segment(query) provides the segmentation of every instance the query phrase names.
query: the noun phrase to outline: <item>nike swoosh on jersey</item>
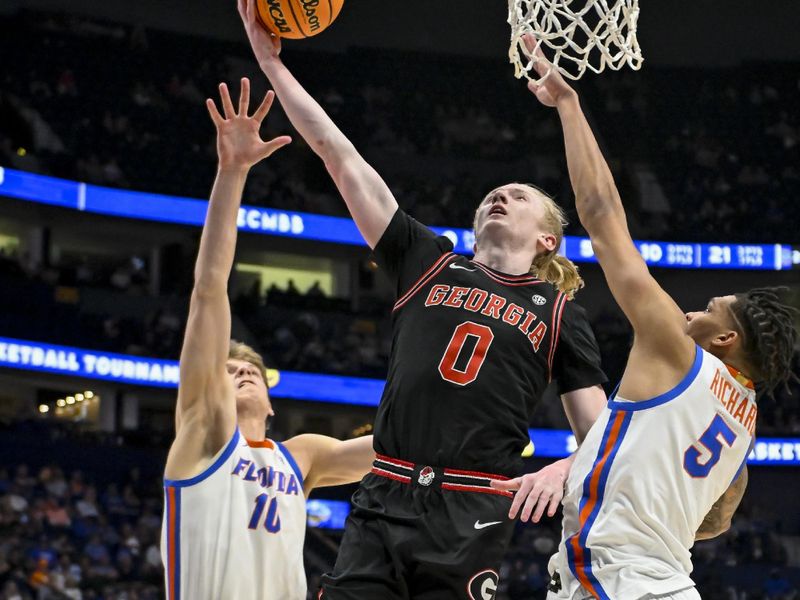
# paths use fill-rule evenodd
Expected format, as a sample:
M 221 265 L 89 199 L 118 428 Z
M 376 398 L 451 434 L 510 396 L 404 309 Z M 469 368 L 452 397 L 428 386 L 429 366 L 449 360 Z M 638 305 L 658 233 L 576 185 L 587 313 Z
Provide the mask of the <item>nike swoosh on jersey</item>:
M 496 525 L 501 523 L 501 521 L 498 521 L 482 523 L 478 520 L 477 519 L 473 527 L 477 530 Z
M 455 269 L 461 269 L 469 272 L 473 272 L 477 270 L 475 268 L 470 269 L 470 268 L 455 264 L 456 263 L 451 263 L 448 268 Z

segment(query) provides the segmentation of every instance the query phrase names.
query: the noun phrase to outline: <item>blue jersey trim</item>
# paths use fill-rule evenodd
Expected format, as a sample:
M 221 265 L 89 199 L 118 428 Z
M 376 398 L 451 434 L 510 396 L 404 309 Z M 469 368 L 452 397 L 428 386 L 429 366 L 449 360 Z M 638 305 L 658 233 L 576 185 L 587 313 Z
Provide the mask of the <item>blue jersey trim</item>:
M 598 499 L 586 523 L 585 530 L 581 535 L 578 542 L 584 547 L 585 551 L 586 560 L 585 564 L 587 577 L 593 584 L 600 596 L 601 600 L 611 600 L 611 598 L 605 590 L 593 572 L 590 549 L 586 545 L 588 535 L 599 513 L 603 503 L 605 490 L 610 470 L 618 451 L 621 446 L 632 418 L 632 414 L 626 413 L 623 421 L 616 441 L 601 473 L 598 488 Z
M 640 401 L 616 401 L 616 393 L 609 399 L 608 406 L 613 410 L 634 411 L 643 410 L 655 407 L 674 399 L 686 390 L 693 382 L 697 376 L 702 366 L 703 360 L 703 351 L 699 346 L 695 346 L 695 355 L 693 363 L 689 371 L 679 383 L 670 390 L 660 395 L 648 400 Z
M 582 546 L 585 546 L 588 536 L 590 530 L 599 513 L 603 503 L 605 489 L 611 468 L 617 454 L 621 446 L 632 418 L 632 414 L 626 413 L 621 425 L 617 439 L 613 445 L 609 456 L 605 464 L 602 469 L 598 485 L 598 499 L 586 523 L 585 529 L 582 533 L 579 539 Z M 585 483 L 585 491 L 589 486 L 589 479 Z M 612 422 L 613 414 L 609 422 Z M 591 571 L 591 564 L 588 569 Z
M 176 593 L 177 599 L 181 599 L 181 546 L 180 542 L 181 520 L 181 490 L 177 488 L 175 495 L 175 551 L 175 572 L 174 574 L 176 582 Z
M 612 600 L 593 572 L 591 550 L 586 544 L 589 533 L 602 507 L 606 485 L 612 465 L 623 441 L 633 416 L 631 412 L 625 411 L 617 436 L 614 441 L 607 459 L 601 470 L 598 482 L 597 498 L 589 516 L 578 532 L 565 541 L 569 567 L 576 579 L 580 580 L 575 556 L 570 540 L 577 534 L 578 542 L 582 549 L 583 559 L 582 564 L 586 577 L 591 583 L 597 593 L 600 600 Z M 594 473 L 602 458 L 614 425 L 616 413 L 612 411 L 605 429 L 603 437 L 594 464 L 584 480 L 583 494 L 579 504 L 579 516 L 591 494 L 591 483 Z
M 303 488 L 303 478 L 302 473 L 297 463 L 292 455 L 285 446 L 285 445 L 279 442 L 275 442 L 293 469 L 300 483 L 300 487 Z
M 216 460 L 205 470 L 199 474 L 189 479 L 176 480 L 164 479 L 164 486 L 179 487 L 187 487 L 198 484 L 210 476 L 220 468 L 228 459 L 235 449 L 240 439 L 240 432 L 237 426 L 231 439 Z

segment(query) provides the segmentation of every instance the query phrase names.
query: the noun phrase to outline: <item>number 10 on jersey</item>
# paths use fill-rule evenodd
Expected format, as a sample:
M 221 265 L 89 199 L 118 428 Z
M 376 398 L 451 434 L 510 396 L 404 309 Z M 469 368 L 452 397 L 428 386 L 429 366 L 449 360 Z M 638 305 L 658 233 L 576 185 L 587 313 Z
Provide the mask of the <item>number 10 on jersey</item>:
M 256 505 L 251 516 L 248 528 L 254 530 L 258 528 L 266 506 L 266 515 L 263 525 L 266 530 L 271 533 L 277 533 L 281 527 L 280 518 L 278 512 L 278 500 L 276 496 L 271 498 L 266 494 L 261 493 L 255 500 Z

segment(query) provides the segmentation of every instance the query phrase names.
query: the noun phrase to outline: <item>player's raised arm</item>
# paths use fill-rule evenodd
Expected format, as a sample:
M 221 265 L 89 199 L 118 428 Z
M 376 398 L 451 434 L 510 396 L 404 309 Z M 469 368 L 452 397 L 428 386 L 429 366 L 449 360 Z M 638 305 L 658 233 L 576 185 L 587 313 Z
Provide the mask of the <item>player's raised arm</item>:
M 557 108 L 562 125 L 570 179 L 576 198 L 576 206 L 580 221 L 589 234 L 595 254 L 603 270 L 612 293 L 634 328 L 637 342 L 644 344 L 657 355 L 672 354 L 675 362 L 691 364 L 693 343 L 686 334 L 686 319 L 679 307 L 650 274 L 629 233 L 624 209 L 612 175 L 580 106 L 577 94 L 554 67 L 547 78 L 539 85 L 530 82 L 529 88 L 543 105 Z M 541 76 L 546 73 L 550 65 L 543 57 L 535 66 Z M 524 39 L 532 52 L 536 42 L 531 35 Z
M 249 80 L 242 79 L 238 111 L 234 106 L 226 85 L 219 86 L 223 111 L 221 115 L 212 99 L 207 99 L 207 107 L 217 131 L 218 170 L 211 195 L 196 262 L 188 319 L 180 360 L 180 382 L 176 412 L 176 441 L 167 464 L 167 473 L 170 478 L 187 477 L 206 458 L 214 455 L 230 437 L 236 425 L 236 409 L 232 384 L 225 371 L 230 341 L 231 317 L 227 286 L 233 262 L 237 235 L 237 216 L 248 171 L 255 164 L 292 140 L 285 135 L 268 142 L 261 140 L 259 129 L 271 106 L 275 94 L 269 92 L 253 115 L 248 117 L 249 93 Z
M 308 94 L 282 62 L 279 56 L 281 47 L 280 39 L 267 32 L 257 21 L 255 0 L 238 0 L 238 8 L 252 47 L 261 68 L 270 81 L 291 123 L 325 164 L 366 242 L 372 249 L 377 244 L 398 207 L 397 203 L 387 185 L 380 176 L 361 156 L 346 136 L 342 133 L 317 102 Z

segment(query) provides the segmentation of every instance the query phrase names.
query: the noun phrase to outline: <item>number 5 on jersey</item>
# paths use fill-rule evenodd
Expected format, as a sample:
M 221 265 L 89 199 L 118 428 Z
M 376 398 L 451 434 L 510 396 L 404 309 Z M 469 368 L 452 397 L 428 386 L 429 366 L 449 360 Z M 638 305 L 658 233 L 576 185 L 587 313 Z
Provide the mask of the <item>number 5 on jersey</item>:
M 703 478 L 707 477 L 715 465 L 719 462 L 723 448 L 723 441 L 728 447 L 732 446 L 737 437 L 733 431 L 725 422 L 720 414 L 714 417 L 709 426 L 696 443 L 686 449 L 684 456 L 684 468 L 693 478 Z M 704 453 L 699 445 L 705 448 L 711 454 L 706 460 L 701 462 L 701 457 Z
M 438 369 L 443 379 L 457 385 L 464 386 L 474 381 L 478 375 L 494 337 L 492 330 L 487 326 L 468 321 L 457 326 L 440 362 Z M 466 360 L 461 356 L 468 341 L 472 342 L 473 338 L 475 341 L 469 356 Z M 461 369 L 456 368 L 457 363 L 466 365 Z

